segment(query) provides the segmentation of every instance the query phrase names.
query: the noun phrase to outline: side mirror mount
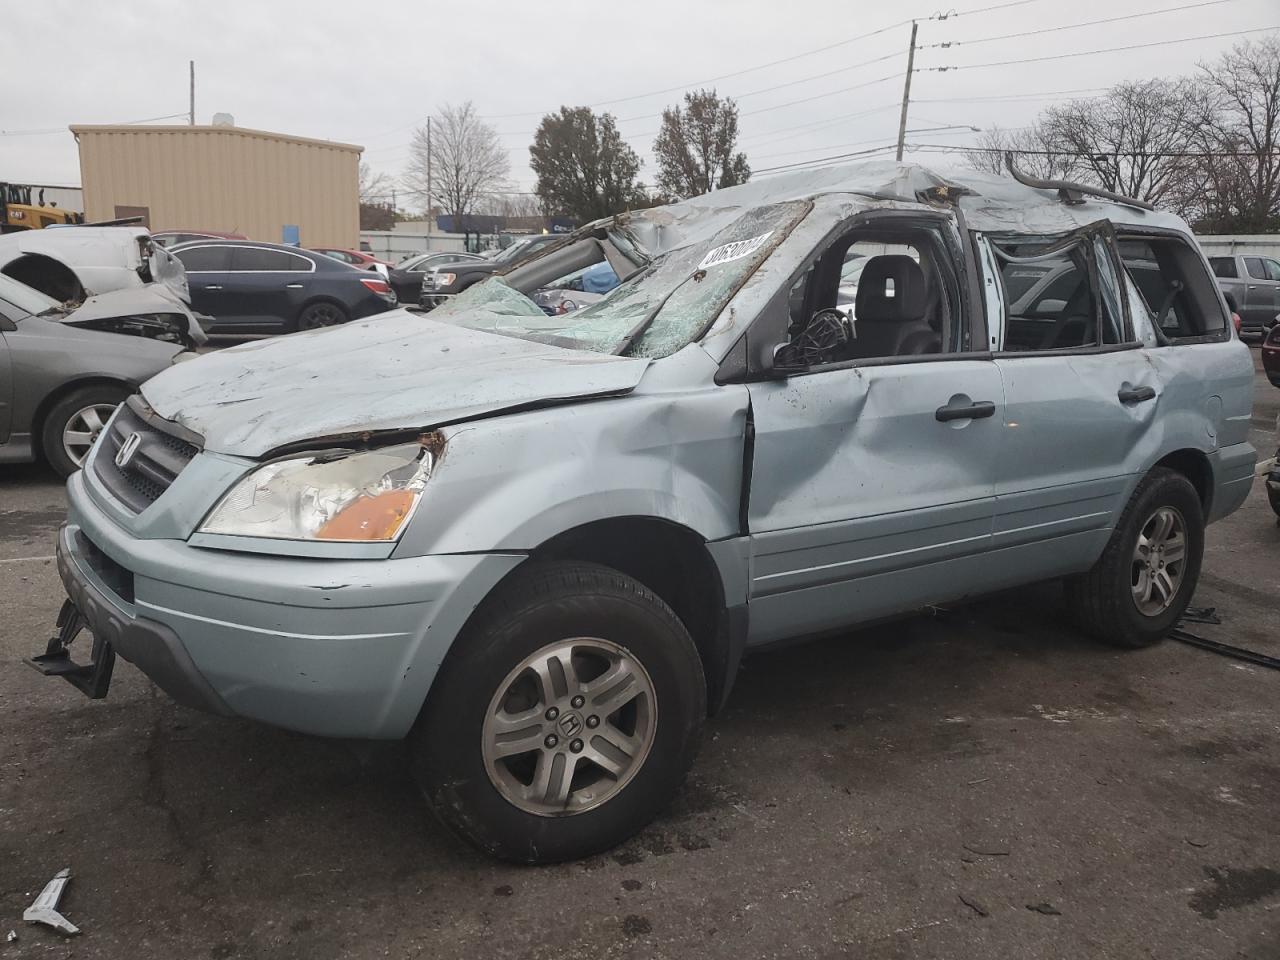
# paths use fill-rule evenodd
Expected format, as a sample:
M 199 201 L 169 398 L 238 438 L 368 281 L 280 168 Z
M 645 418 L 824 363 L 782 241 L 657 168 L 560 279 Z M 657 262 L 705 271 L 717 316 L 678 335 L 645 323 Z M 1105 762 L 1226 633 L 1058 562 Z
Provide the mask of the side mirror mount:
M 769 367 L 769 372 L 773 377 L 783 378 L 808 372 L 809 366 L 797 357 L 791 343 L 781 343 L 774 348 Z

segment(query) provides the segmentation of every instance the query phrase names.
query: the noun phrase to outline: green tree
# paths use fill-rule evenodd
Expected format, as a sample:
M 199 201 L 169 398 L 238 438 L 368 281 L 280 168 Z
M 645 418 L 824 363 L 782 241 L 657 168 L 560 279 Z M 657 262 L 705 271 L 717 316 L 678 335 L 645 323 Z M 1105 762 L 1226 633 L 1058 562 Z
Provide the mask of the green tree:
M 536 192 L 546 213 L 569 215 L 583 222 L 608 217 L 646 202 L 636 177 L 642 164 L 636 153 L 619 135 L 613 115 L 606 113 L 597 116 L 587 107 L 561 107 L 559 112 L 542 117 L 530 149 L 531 166 L 537 176 Z
M 658 187 L 662 193 L 677 198 L 686 198 L 746 182 L 751 173 L 745 153 L 735 152 L 738 135 L 738 109 L 731 97 L 719 98 L 713 89 L 685 93 L 683 110 L 679 105 L 664 110 L 660 130 L 653 147 L 658 165 Z

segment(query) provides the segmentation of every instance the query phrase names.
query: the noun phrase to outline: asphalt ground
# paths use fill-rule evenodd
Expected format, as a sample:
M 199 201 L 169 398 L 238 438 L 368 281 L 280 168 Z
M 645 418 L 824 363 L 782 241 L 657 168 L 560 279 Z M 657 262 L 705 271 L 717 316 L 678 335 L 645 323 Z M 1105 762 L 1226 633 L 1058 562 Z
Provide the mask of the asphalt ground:
M 20 663 L 43 647 L 64 594 L 49 555 L 65 507 L 61 483 L 34 465 L 0 470 L 0 960 L 52 957 L 171 958 L 353 957 L 716 958 L 1280 958 L 1280 673 L 1171 642 L 1133 653 L 1097 646 L 1069 626 L 1057 585 L 1036 586 L 923 617 L 750 658 L 726 711 L 711 723 L 692 775 L 674 806 L 641 835 L 606 856 L 549 868 L 515 868 L 492 862 L 451 838 L 428 816 L 404 772 L 402 747 L 321 740 L 177 708 L 128 663 L 118 662 L 110 698 L 95 703 Z M 1243 510 L 1211 528 L 1197 605 L 1215 607 L 1223 623 L 1190 628 L 1205 636 L 1280 657 L 1280 532 L 1259 482 Z M 74 871 L 61 908 L 84 932 L 73 940 L 22 922 L 22 911 L 62 866 Z M 1279 392 L 1258 375 L 1253 440 L 1263 458 L 1272 455 Z

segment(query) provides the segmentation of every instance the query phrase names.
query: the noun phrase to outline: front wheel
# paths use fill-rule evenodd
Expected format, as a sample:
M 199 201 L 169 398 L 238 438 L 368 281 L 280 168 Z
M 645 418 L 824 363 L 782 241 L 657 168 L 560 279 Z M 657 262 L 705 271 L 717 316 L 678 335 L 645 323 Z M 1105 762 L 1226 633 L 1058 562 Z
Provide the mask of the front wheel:
M 705 685 L 700 659 L 686 628 L 663 601 L 637 581 L 609 568 L 590 563 L 535 563 L 498 589 L 450 650 L 411 738 L 415 775 L 431 807 L 448 827 L 481 849 L 503 859 L 527 863 L 547 863 L 587 856 L 616 845 L 644 827 L 671 800 L 693 760 L 705 711 Z
M 1088 573 L 1067 582 L 1067 597 L 1082 628 L 1099 639 L 1129 648 L 1145 647 L 1162 639 L 1181 617 L 1197 586 L 1204 544 L 1204 519 L 1199 494 L 1183 474 L 1159 467 L 1144 477 L 1128 502 L 1101 558 Z
M 107 384 L 88 386 L 72 391 L 50 410 L 44 421 L 41 440 L 43 453 L 50 466 L 62 477 L 68 477 L 82 466 L 89 451 L 117 407 L 130 394 L 128 389 Z

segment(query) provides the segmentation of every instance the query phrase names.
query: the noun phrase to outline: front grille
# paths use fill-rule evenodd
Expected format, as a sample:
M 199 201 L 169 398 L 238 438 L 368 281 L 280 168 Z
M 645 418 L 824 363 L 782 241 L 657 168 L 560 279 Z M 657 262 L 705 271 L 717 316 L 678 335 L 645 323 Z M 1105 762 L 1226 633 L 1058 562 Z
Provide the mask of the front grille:
M 181 428 L 156 416 L 145 413 L 136 398 L 131 398 L 119 410 L 97 445 L 93 466 L 96 475 L 112 494 L 136 514 L 158 499 L 200 450 L 196 444 L 176 434 Z M 139 438 L 132 453 L 123 466 L 117 464 L 116 459 L 122 448 L 136 434 Z
M 107 588 L 117 596 L 129 603 L 135 603 L 134 584 L 134 577 L 132 573 L 109 557 L 91 540 L 81 530 L 76 535 L 76 543 L 85 564 L 92 569 Z

